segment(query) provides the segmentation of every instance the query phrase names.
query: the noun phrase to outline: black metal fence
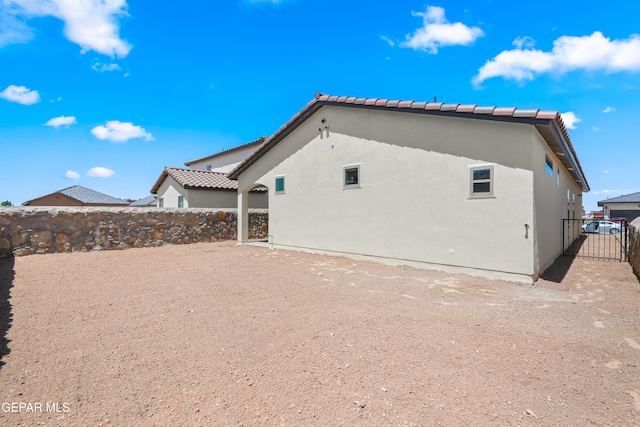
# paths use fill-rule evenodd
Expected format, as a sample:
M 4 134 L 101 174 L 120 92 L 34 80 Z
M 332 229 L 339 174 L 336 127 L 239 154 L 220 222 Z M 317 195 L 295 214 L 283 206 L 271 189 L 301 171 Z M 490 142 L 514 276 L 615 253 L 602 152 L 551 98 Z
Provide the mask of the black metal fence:
M 628 261 L 629 238 L 627 221 L 592 220 L 572 219 L 563 219 L 563 255 L 573 256 L 587 258 L 609 260 L 615 260 L 623 262 Z

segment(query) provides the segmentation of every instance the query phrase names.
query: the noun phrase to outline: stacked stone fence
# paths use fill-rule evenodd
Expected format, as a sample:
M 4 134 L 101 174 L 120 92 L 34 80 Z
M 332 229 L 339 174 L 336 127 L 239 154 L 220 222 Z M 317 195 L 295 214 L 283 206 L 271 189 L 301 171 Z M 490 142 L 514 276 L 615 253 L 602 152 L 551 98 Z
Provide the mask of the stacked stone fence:
M 640 281 L 640 217 L 637 217 L 631 224 L 629 228 L 629 261 L 632 267 L 635 274 Z
M 237 239 L 237 211 L 232 209 L 174 208 L 139 208 L 77 207 L 13 207 L 0 209 L 0 257 L 13 255 L 18 256 L 63 252 L 111 250 L 160 246 L 168 244 L 185 244 L 201 242 L 213 242 Z M 249 210 L 249 239 L 268 238 L 268 210 Z

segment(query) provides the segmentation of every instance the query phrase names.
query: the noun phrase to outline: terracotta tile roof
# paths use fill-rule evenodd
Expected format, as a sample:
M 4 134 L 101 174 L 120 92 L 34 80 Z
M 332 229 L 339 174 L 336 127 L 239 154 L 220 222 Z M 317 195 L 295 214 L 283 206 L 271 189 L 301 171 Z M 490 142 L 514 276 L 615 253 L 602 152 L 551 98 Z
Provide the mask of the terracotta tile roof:
M 226 150 L 221 151 L 217 153 L 200 158 L 193 160 L 183 163 L 188 166 L 194 163 L 215 158 L 216 157 L 249 147 L 254 146 L 257 148 L 267 137 L 263 136 L 258 139 Z
M 27 201 L 22 204 L 25 206 L 38 199 L 59 193 L 76 200 L 84 204 L 109 205 L 127 205 L 130 203 L 125 200 L 107 195 L 91 189 L 79 185 L 75 185 L 64 189 L 59 190 L 41 197 Z
M 422 102 L 369 98 L 341 97 L 317 93 L 316 97 L 271 136 L 263 141 L 258 148 L 227 175 L 232 179 L 237 179 L 242 172 L 261 157 L 303 121 L 324 105 L 357 108 L 385 109 L 406 112 L 474 118 L 489 119 L 504 121 L 513 121 L 535 125 L 552 150 L 556 153 L 569 172 L 584 191 L 589 191 L 589 186 L 566 128 L 559 112 L 539 109 L 521 109 L 510 107 L 478 106 L 474 104 L 446 104 L 439 102 Z
M 226 173 L 202 170 L 171 167 L 166 167 L 152 188 L 151 193 L 156 195 L 159 188 L 169 175 L 179 184 L 186 189 L 219 190 L 229 190 L 236 191 L 238 187 L 238 182 L 228 178 Z M 266 191 L 265 187 L 258 187 L 253 191 Z

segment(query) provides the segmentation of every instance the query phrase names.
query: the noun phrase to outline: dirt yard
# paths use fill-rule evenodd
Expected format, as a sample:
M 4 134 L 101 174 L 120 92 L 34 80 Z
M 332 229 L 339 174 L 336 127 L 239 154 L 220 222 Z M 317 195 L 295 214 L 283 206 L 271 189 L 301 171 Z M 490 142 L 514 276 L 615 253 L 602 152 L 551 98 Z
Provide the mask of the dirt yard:
M 327 425 L 362 426 L 640 426 L 640 285 L 626 263 L 564 259 L 533 286 L 295 252 L 234 245 L 228 242 L 118 251 L 31 256 L 2 261 L 0 281 L 0 393 L 2 426 L 229 426 L 272 425 L 295 426 Z

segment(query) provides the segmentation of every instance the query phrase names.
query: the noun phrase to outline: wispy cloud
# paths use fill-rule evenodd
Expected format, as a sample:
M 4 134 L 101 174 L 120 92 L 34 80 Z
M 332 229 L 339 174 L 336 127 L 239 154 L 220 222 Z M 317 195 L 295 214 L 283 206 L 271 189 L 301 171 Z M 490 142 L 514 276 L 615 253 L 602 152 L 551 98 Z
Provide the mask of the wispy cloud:
M 617 110 L 613 107 L 609 106 L 607 106 L 602 112 L 606 114 L 607 113 L 613 112 Z
M 484 36 L 484 32 L 478 27 L 470 27 L 460 22 L 450 23 L 445 17 L 445 9 L 435 6 L 427 6 L 425 13 L 412 11 L 412 17 L 423 17 L 423 26 L 417 30 L 412 34 L 407 35 L 405 41 L 401 43 L 401 47 L 408 47 L 416 50 L 425 51 L 431 54 L 438 54 L 438 48 L 443 46 L 464 45 L 468 45 L 474 42 L 478 38 Z
M 77 123 L 76 118 L 75 116 L 59 116 L 61 117 L 56 117 L 49 120 L 44 125 L 49 126 L 57 128 L 61 126 L 66 126 L 68 127 L 73 124 Z
M 379 38 L 384 41 L 392 47 L 396 45 L 396 42 L 392 40 L 388 37 L 384 35 L 379 35 Z
M 34 36 L 33 30 L 21 19 L 15 15 L 15 9 L 7 5 L 4 7 L 0 7 L 0 48 L 11 44 L 28 43 Z
M 9 19 L 1 22 L 3 33 L 5 28 L 13 28 L 14 39 L 21 40 L 28 36 L 31 30 L 25 25 L 16 25 L 16 22 L 21 23 L 18 17 L 23 18 L 46 16 L 53 16 L 64 22 L 64 34 L 67 39 L 81 47 L 83 53 L 91 50 L 105 55 L 123 57 L 127 56 L 132 47 L 130 44 L 120 38 L 118 18 L 124 16 L 128 16 L 126 0 L 4 0 L 4 5 L 9 8 Z
M 600 127 L 594 126 L 592 128 L 593 131 L 599 131 L 602 129 L 598 128 Z
M 90 67 L 96 71 L 101 72 L 114 71 L 121 70 L 121 68 L 118 64 L 114 63 L 105 64 L 103 63 L 97 62 Z
M 575 129 L 577 128 L 576 124 L 581 121 L 581 119 L 577 117 L 575 113 L 571 111 L 568 112 L 562 113 L 561 114 L 562 120 L 564 123 L 567 129 Z
M 562 36 L 555 40 L 551 51 L 547 52 L 534 48 L 533 39 L 528 39 L 526 43 L 522 37 L 513 42 L 517 49 L 503 51 L 483 65 L 473 79 L 473 83 L 478 85 L 488 79 L 498 77 L 519 81 L 533 80 L 537 75 L 547 73 L 562 74 L 575 70 L 603 70 L 609 72 L 640 71 L 640 35 L 635 34 L 626 39 L 612 40 L 606 37 L 601 32 L 596 31 L 591 35 L 579 37 L 573 36 Z
M 80 178 L 80 174 L 74 171 L 68 170 L 65 174 L 65 178 L 70 179 L 78 179 Z
M 125 142 L 131 139 L 138 138 L 142 138 L 147 141 L 151 141 L 154 140 L 153 136 L 140 126 L 137 126 L 130 122 L 121 122 L 116 120 L 106 122 L 106 126 L 97 126 L 92 129 L 91 132 L 96 138 L 103 140 L 108 140 L 114 142 Z
M 88 176 L 93 177 L 107 178 L 111 176 L 116 173 L 114 171 L 107 168 L 101 167 L 92 167 L 87 173 Z
M 2 92 L 0 92 L 0 97 L 8 101 L 14 102 L 25 105 L 31 105 L 40 102 L 40 96 L 37 90 L 31 90 L 23 86 L 10 85 Z
M 608 174 L 610 172 L 607 170 L 603 170 L 604 175 L 605 174 Z

